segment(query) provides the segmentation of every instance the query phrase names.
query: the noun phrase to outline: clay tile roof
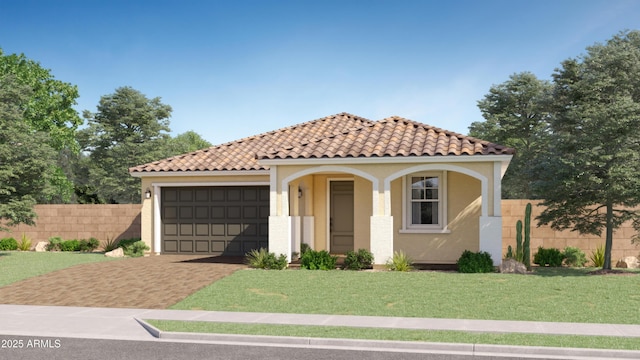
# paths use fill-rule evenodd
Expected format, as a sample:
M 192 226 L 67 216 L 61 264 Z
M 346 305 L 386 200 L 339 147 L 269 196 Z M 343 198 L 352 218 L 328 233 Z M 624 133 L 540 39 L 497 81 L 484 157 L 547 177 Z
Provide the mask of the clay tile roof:
M 375 157 L 444 156 L 506 155 L 513 154 L 514 149 L 394 116 L 376 122 L 346 113 L 338 114 L 212 147 L 131 168 L 130 173 L 215 171 L 234 170 L 264 170 L 269 168 L 258 163 L 261 159 L 301 159 Z

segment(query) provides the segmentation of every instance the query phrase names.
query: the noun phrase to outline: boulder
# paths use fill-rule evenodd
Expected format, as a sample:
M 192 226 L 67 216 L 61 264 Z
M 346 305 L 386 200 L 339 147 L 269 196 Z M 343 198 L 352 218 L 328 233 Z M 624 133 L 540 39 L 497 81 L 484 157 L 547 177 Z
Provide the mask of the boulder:
M 500 272 L 505 273 L 526 274 L 527 272 L 526 266 L 522 263 L 517 261 L 514 259 L 506 259 L 504 260 L 503 260 L 499 268 Z
M 45 252 L 47 251 L 47 247 L 48 243 L 49 242 L 43 241 L 37 243 L 34 249 L 37 252 Z
M 105 255 L 107 257 L 113 257 L 115 258 L 124 257 L 124 253 L 122 248 L 116 248 L 116 249 L 109 252 L 106 252 Z
M 619 260 L 616 264 L 616 268 L 624 268 L 635 269 L 640 268 L 640 262 L 637 257 L 632 256 L 628 256 Z

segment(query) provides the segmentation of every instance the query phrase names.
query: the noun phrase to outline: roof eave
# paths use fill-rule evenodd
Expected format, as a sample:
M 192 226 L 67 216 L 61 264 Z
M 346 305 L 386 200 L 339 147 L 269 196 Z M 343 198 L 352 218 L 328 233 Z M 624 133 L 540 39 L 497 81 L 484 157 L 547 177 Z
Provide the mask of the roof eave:
M 187 176 L 192 177 L 228 176 L 268 176 L 271 172 L 268 170 L 217 170 L 215 171 L 160 171 L 130 172 L 131 176 L 139 178 L 148 177 L 172 177 Z
M 514 155 L 460 155 L 438 156 L 426 156 L 364 157 L 304 158 L 274 159 L 258 159 L 257 162 L 261 165 L 265 166 L 278 165 L 314 165 L 337 164 L 361 164 L 414 163 L 451 163 L 474 162 L 500 162 L 509 164 Z

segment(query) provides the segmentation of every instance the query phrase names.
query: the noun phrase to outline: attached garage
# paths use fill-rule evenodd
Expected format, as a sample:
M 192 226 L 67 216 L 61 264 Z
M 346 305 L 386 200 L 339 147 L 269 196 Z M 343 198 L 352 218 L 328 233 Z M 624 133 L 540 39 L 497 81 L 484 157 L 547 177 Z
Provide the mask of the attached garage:
M 161 187 L 161 252 L 168 254 L 203 254 L 237 256 L 242 256 L 253 249 L 268 247 L 269 186 L 218 186 L 216 187 Z

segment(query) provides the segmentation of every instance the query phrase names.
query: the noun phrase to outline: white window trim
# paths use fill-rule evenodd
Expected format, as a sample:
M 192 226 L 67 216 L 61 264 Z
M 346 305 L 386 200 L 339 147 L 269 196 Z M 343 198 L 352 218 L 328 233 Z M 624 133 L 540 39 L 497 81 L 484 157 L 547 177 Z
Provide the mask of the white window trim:
M 447 205 L 448 200 L 447 183 L 447 171 L 428 171 L 409 174 L 402 177 L 402 226 L 399 232 L 402 233 L 451 233 L 447 226 Z M 439 198 L 438 205 L 439 223 L 431 225 L 419 225 L 411 224 L 412 213 L 412 203 L 410 199 L 411 193 L 410 189 L 411 183 L 410 178 L 416 176 L 427 176 L 439 178 L 438 197 Z

